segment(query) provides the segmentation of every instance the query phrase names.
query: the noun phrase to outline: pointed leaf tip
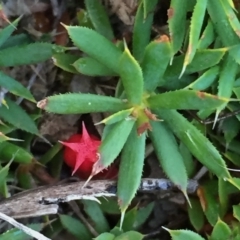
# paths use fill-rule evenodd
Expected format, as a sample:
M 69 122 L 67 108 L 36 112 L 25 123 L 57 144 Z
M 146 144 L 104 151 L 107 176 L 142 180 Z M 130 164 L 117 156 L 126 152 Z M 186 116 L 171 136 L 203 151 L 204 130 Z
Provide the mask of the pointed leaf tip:
M 123 223 L 125 215 L 125 211 L 127 210 L 122 210 L 124 211 L 121 211 L 120 225 L 120 230 L 122 230 Z
M 100 158 L 101 160 L 100 156 L 98 161 L 94 163 L 92 170 L 91 176 L 92 176 L 96 175 L 105 169 L 105 168 L 102 164 Z
M 218 119 L 220 112 L 221 111 L 217 110 L 214 120 L 214 121 L 213 125 L 212 130 L 214 129 L 218 120 Z
M 60 24 L 65 28 L 68 29 L 66 28 L 70 27 L 61 22 Z
M 45 109 L 45 108 L 47 104 L 47 98 L 46 98 L 38 102 L 37 103 L 37 107 L 41 109 Z
M 163 229 L 169 232 L 170 232 L 170 229 L 166 228 L 167 227 L 162 226 Z
M 186 69 L 186 65 L 184 65 L 181 72 L 179 76 L 179 78 L 180 80 L 183 75 Z
M 83 185 L 82 188 L 82 189 L 85 188 L 90 181 L 93 177 L 95 175 L 91 174 Z
M 186 190 L 183 190 L 182 193 L 183 193 L 185 198 L 186 198 L 187 202 L 191 209 L 192 207 L 192 206 L 189 198 Z
M 152 131 L 152 127 L 150 123 L 149 122 L 146 122 L 142 123 L 139 127 L 138 125 L 137 132 L 138 136 L 141 136 L 144 132 L 148 131 Z
M 123 40 L 124 50 L 128 49 L 128 48 L 125 38 L 123 38 Z
M 202 240 L 206 240 L 203 238 L 198 234 L 192 231 L 188 230 L 172 230 L 165 227 L 161 227 L 165 230 L 169 232 L 173 240 L 183 240 L 187 239 Z
M 168 36 L 166 35 L 161 35 L 161 36 L 155 39 L 154 41 L 159 42 L 169 42 L 170 40 Z

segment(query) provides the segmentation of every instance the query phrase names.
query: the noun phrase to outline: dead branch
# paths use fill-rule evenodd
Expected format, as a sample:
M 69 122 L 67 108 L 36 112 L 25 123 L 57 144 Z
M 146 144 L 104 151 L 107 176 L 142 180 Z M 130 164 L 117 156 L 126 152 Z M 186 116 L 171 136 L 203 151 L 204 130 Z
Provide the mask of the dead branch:
M 86 199 L 98 201 L 97 197 L 111 197 L 116 196 L 117 190 L 117 182 L 108 180 L 96 180 L 90 182 L 87 186 L 83 188 L 85 182 L 81 181 L 72 183 L 68 183 L 45 186 L 21 192 L 11 197 L 0 202 L 0 212 L 1 212 L 16 219 L 20 218 L 33 217 L 51 214 L 56 214 L 58 211 L 58 204 L 64 202 L 68 202 L 74 200 Z M 149 192 L 150 191 L 161 191 L 165 192 L 168 191 L 172 191 L 177 188 L 172 182 L 166 179 L 152 179 L 142 179 L 139 191 Z M 195 193 L 198 187 L 198 184 L 196 180 L 190 180 L 188 184 L 187 193 L 191 194 Z

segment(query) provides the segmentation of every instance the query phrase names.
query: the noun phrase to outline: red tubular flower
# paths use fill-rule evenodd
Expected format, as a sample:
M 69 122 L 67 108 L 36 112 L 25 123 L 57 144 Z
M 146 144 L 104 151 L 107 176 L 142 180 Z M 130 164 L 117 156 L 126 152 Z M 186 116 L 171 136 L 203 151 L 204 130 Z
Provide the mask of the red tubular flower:
M 92 167 L 94 163 L 98 160 L 100 156 L 98 153 L 98 149 L 101 143 L 99 139 L 94 136 L 89 134 L 86 129 L 84 123 L 82 125 L 82 134 L 75 134 L 70 137 L 67 141 L 64 142 L 58 141 L 65 146 L 64 151 L 64 160 L 67 165 L 73 169 L 72 175 L 76 173 L 79 177 L 83 179 L 87 179 L 90 175 L 92 171 Z M 117 168 L 114 165 L 107 170 L 104 171 L 96 175 L 96 178 L 101 179 L 111 179 L 116 177 L 118 172 Z

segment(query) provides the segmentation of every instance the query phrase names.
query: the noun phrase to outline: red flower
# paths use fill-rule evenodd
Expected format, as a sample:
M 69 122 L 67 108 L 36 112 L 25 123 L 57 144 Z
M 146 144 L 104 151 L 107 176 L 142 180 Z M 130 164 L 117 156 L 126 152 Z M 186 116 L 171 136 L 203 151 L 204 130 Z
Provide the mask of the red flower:
M 82 134 L 74 134 L 65 142 L 58 141 L 65 146 L 64 151 L 64 160 L 67 165 L 73 169 L 72 175 L 76 173 L 79 177 L 83 179 L 87 179 L 91 174 L 93 165 L 100 157 L 99 152 L 98 154 L 98 149 L 101 143 L 99 139 L 94 136 L 89 134 L 86 129 L 84 123 L 82 125 Z M 112 165 L 112 167 L 96 175 L 97 178 L 99 179 L 113 178 L 117 176 L 118 171 L 116 167 Z

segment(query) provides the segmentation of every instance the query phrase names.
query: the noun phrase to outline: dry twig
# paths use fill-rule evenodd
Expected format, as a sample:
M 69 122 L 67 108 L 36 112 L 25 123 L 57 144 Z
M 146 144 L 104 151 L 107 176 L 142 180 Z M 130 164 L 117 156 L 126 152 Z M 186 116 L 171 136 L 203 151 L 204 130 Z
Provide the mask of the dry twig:
M 108 180 L 96 180 L 90 182 L 87 186 L 83 188 L 84 182 L 83 181 L 71 183 L 60 184 L 48 186 L 40 187 L 35 189 L 29 190 L 22 192 L 0 202 L 0 212 L 4 213 L 14 218 L 20 218 L 33 217 L 51 214 L 56 214 L 58 211 L 58 204 L 62 202 L 68 202 L 74 200 L 78 200 L 82 199 L 93 200 L 99 202 L 98 197 L 111 197 L 116 196 L 117 188 L 117 182 Z M 166 191 L 172 191 L 177 188 L 170 180 L 164 179 L 142 179 L 139 191 L 149 192 L 156 191 L 162 191 L 166 194 Z M 196 180 L 190 180 L 188 184 L 187 193 L 191 194 L 195 193 L 198 187 L 198 184 Z
M 8 216 L 3 213 L 0 212 L 0 218 L 6 221 L 15 227 L 23 231 L 27 234 L 35 238 L 35 239 L 42 240 L 51 240 L 40 233 L 18 222 L 12 218 Z

